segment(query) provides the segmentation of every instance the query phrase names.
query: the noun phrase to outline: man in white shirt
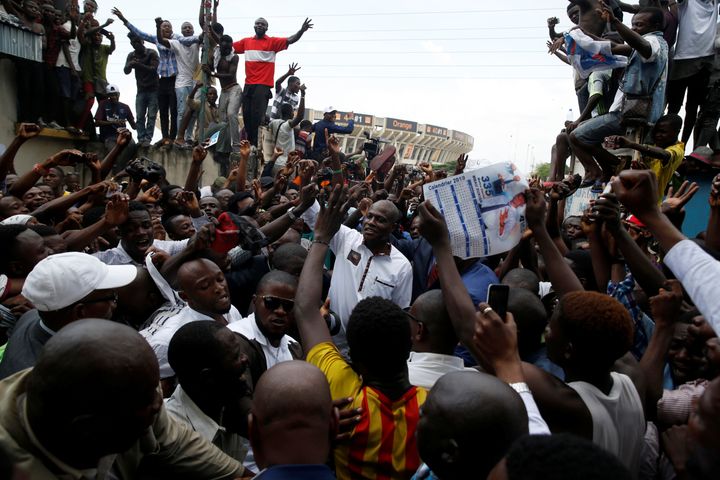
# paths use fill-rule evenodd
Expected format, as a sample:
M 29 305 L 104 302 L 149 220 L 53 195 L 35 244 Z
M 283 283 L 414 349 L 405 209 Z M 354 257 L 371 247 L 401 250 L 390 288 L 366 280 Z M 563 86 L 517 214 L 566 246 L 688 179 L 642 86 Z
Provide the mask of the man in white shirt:
M 243 318 L 235 307 L 231 305 L 229 292 L 223 271 L 214 263 L 206 259 L 198 259 L 189 261 L 180 266 L 176 276 L 180 298 L 188 303 L 177 315 L 168 319 L 160 326 L 153 325 L 140 332 L 146 339 L 153 349 L 158 359 L 161 379 L 169 379 L 175 375 L 168 361 L 168 346 L 173 336 L 178 329 L 189 322 L 200 320 L 212 320 L 226 326 Z
M 186 105 L 186 99 L 195 86 L 194 76 L 199 66 L 199 57 L 200 37 L 194 35 L 194 28 L 190 22 L 184 22 L 181 27 L 181 31 L 184 38 L 182 40 L 164 37 L 160 26 L 165 22 L 161 19 L 157 17 L 156 22 L 158 43 L 170 49 L 174 52 L 176 57 L 178 70 L 175 82 L 175 90 L 177 103 L 178 125 L 178 131 L 180 128 L 180 123 L 185 111 Z M 195 118 L 192 118 L 186 130 L 185 139 L 187 143 L 192 141 L 192 133 L 194 129 Z
M 718 0 L 677 0 L 678 8 L 678 32 L 672 68 L 670 72 L 667 91 L 668 113 L 678 114 L 686 94 L 684 127 L 681 138 L 683 142 L 687 144 L 696 121 L 698 109 L 705 99 L 710 75 L 713 68 L 715 53 L 714 45 L 717 32 L 718 10 Z
M 241 334 L 247 338 L 258 343 L 262 349 L 265 357 L 267 370 L 278 363 L 295 359 L 302 358 L 300 345 L 287 334 L 290 329 L 294 324 L 293 312 L 295 295 L 297 286 L 297 277 L 278 270 L 273 270 L 263 276 L 258 285 L 253 300 L 254 312 L 240 321 L 229 325 L 230 330 Z
M 171 396 L 165 400 L 165 408 L 176 419 L 186 424 L 229 456 L 255 471 L 246 431 L 239 426 L 245 423 L 235 421 L 247 417 L 252 397 L 250 381 L 247 377 L 249 357 L 240 336 L 233 333 L 226 327 L 211 321 L 193 321 L 180 328 L 172 338 L 168 350 L 169 363 L 177 374 L 178 384 Z
M 306 86 L 300 86 L 301 97 L 297 113 L 293 119 L 293 108 L 291 104 L 285 103 L 280 106 L 280 112 L 281 118 L 272 120 L 269 125 L 270 134 L 274 142 L 274 148 L 281 148 L 283 153 L 276 159 L 272 172 L 272 176 L 275 176 L 280 169 L 286 165 L 289 153 L 295 151 L 295 135 L 294 128 L 303 120 L 305 112 L 305 96 Z
M 438 379 L 447 373 L 466 370 L 477 371 L 473 369 L 466 369 L 462 359 L 452 354 L 458 341 L 447 311 L 443 295 L 441 290 L 431 290 L 419 296 L 410 308 L 409 313 L 413 344 L 408 363 L 409 382 L 413 385 L 430 390 Z
M 329 291 L 330 307 L 338 316 L 342 323 L 342 331 L 336 341 L 343 345 L 346 326 L 353 308 L 363 299 L 376 296 L 392 301 L 402 309 L 410 306 L 412 290 L 412 272 L 411 265 L 403 254 L 389 243 L 392 232 L 401 215 L 397 208 L 391 201 L 381 200 L 371 206 L 363 224 L 362 234 L 343 225 L 329 242 L 329 247 L 336 256 L 331 284 Z

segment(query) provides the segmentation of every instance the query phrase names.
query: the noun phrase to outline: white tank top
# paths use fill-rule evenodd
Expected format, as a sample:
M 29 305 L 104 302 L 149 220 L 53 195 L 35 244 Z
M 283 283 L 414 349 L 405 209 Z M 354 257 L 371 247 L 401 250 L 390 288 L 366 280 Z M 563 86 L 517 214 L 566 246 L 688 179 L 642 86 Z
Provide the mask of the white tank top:
M 610 392 L 606 395 L 593 385 L 580 381 L 567 384 L 578 393 L 586 405 L 592 417 L 593 429 L 593 443 L 616 455 L 631 472 L 635 478 L 638 473 L 646 426 L 643 408 L 639 395 L 634 385 L 629 377 L 623 374 L 612 372 L 613 385 Z

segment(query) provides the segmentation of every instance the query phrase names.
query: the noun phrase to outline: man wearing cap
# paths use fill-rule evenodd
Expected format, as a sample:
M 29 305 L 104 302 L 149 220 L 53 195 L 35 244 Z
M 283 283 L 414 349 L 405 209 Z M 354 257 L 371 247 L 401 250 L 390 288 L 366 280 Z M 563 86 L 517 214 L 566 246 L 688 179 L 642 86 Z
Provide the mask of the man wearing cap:
M 119 266 L 109 266 L 92 256 L 77 252 L 70 252 L 50 256 L 38 263 L 26 278 L 21 294 L 36 307 L 21 317 L 9 340 L 0 368 L 0 379 L 7 377 L 19 371 L 34 365 L 45 343 L 59 330 L 70 323 L 83 318 L 101 318 L 110 319 L 116 306 L 117 295 L 114 290 L 129 284 L 134 280 L 137 274 L 137 268 L 131 265 Z
M 95 117 L 95 122 L 100 128 L 100 140 L 105 143 L 105 147 L 109 152 L 116 144 L 119 130 L 129 124 L 132 129 L 136 130 L 137 126 L 131 110 L 129 106 L 119 101 L 120 91 L 116 85 L 110 84 L 107 87 L 107 98 L 100 102 Z M 129 143 L 119 156 L 114 167 L 114 171 L 118 171 L 126 166 L 128 161 L 134 157 L 137 148 L 134 141 L 130 139 Z
M 330 106 L 324 110 L 324 116 L 322 120 L 314 124 L 312 128 L 314 135 L 312 158 L 321 161 L 328 156 L 325 132 L 329 135 L 336 134 L 352 134 L 354 127 L 354 121 L 351 117 L 346 128 L 335 124 L 335 119 L 337 111 L 334 107 Z

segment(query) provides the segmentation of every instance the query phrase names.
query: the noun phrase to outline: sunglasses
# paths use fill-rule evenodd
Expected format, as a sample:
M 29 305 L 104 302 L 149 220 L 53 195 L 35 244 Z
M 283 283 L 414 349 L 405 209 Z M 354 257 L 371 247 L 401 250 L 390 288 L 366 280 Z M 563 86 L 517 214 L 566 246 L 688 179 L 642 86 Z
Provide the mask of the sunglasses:
M 275 310 L 281 306 L 285 312 L 291 312 L 294 307 L 294 300 L 286 299 L 267 295 L 262 297 L 265 307 L 270 310 Z

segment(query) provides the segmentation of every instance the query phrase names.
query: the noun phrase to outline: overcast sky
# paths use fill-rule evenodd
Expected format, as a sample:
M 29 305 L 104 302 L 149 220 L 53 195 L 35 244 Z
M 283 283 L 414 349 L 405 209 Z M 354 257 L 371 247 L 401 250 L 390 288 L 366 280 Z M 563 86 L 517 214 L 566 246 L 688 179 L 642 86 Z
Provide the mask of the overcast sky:
M 534 163 L 548 162 L 550 149 L 571 107 L 578 114 L 570 67 L 546 53 L 546 17 L 560 17 L 560 29 L 569 29 L 564 0 L 462 1 L 397 0 L 393 1 L 368 0 L 358 3 L 317 0 L 313 2 L 284 1 L 252 2 L 221 0 L 218 20 L 235 40 L 253 35 L 253 20 L 261 15 L 269 21 L 269 36 L 288 36 L 296 32 L 306 16 L 311 17 L 315 26 L 297 43 L 277 56 L 276 77 L 285 72 L 289 63 L 298 62 L 302 68 L 297 74 L 308 87 L 307 106 L 319 110 L 330 104 L 341 110 L 416 121 L 463 131 L 475 137 L 475 147 L 470 159 L 493 161 L 515 161 L 527 172 Z M 109 0 L 101 0 L 98 17 L 101 22 L 109 16 L 111 7 L 118 6 L 130 21 L 147 32 L 154 32 L 154 18 L 160 16 L 171 21 L 177 33 L 183 20 L 197 24 L 199 2 L 192 0 L 117 0 L 114 6 Z M 108 28 L 116 34 L 117 48 L 108 65 L 108 80 L 120 87 L 123 100 L 134 108 L 135 84 L 133 75 L 127 76 L 122 71 L 130 46 L 121 22 L 117 21 Z

